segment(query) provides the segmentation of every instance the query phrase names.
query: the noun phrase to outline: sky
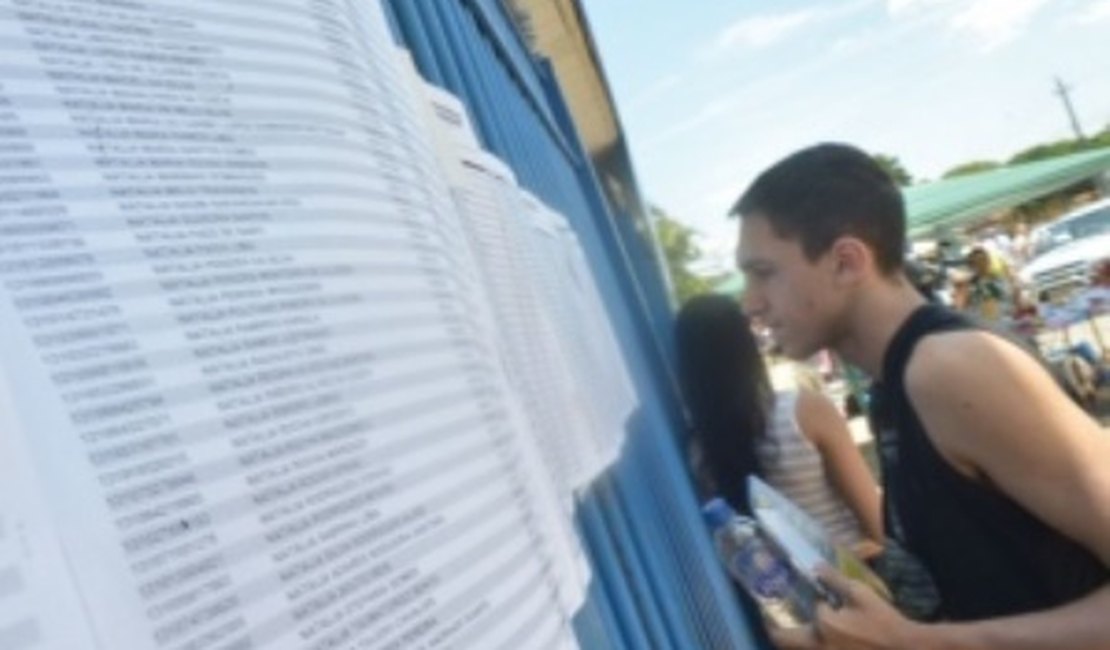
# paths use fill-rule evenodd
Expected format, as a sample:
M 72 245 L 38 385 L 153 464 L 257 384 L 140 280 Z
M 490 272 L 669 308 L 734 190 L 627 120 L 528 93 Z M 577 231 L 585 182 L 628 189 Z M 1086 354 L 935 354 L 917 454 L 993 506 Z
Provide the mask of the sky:
M 915 179 L 937 179 L 949 168 L 973 160 L 1004 160 L 1030 145 L 1072 136 L 1071 126 L 1053 83 L 1058 75 L 1068 87 L 1082 129 L 1090 134 L 1110 125 L 1110 0 L 740 0 L 582 0 L 630 147 L 642 195 L 697 231 L 705 258 L 698 268 L 707 272 L 731 267 L 737 224 L 725 216 L 731 204 L 760 171 L 794 150 L 822 141 L 849 142 L 869 151 L 897 156 Z

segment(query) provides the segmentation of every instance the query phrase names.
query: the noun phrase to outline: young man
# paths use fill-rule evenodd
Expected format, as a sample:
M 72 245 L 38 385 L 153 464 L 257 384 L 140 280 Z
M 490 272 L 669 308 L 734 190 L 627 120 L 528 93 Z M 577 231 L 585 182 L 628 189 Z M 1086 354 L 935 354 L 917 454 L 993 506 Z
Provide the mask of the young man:
M 745 308 L 769 326 L 785 353 L 800 360 L 828 347 L 875 378 L 873 405 L 884 473 L 884 518 L 888 533 L 921 562 L 940 594 L 935 624 L 910 621 L 861 585 L 830 572 L 823 578 L 844 597 L 841 609 L 820 608 L 815 626 L 802 630 L 772 631 L 780 648 L 1086 650 L 1110 646 L 1110 437 L 1063 394 L 1043 368 L 1019 347 L 922 298 L 904 275 L 905 217 L 901 193 L 867 154 L 846 145 L 824 144 L 797 152 L 762 173 L 733 209 L 742 219 L 737 263 L 747 277 Z

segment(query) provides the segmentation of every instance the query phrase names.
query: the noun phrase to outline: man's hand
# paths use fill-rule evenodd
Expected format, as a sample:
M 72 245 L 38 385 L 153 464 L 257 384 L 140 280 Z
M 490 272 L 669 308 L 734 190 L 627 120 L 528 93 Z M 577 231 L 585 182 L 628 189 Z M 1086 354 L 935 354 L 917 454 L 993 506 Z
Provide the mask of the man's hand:
M 786 629 L 782 628 L 776 628 L 770 623 L 767 627 L 768 635 L 778 650 L 817 650 L 828 647 L 822 644 L 816 633 L 816 629 L 812 624 L 803 627 Z
M 864 584 L 847 578 L 831 568 L 824 568 L 819 573 L 820 580 L 843 600 L 842 606 L 835 610 L 825 604 L 819 605 L 814 625 L 789 630 L 769 629 L 770 637 L 780 650 L 917 650 L 926 646 L 919 638 L 923 627 L 904 618 L 889 604 Z

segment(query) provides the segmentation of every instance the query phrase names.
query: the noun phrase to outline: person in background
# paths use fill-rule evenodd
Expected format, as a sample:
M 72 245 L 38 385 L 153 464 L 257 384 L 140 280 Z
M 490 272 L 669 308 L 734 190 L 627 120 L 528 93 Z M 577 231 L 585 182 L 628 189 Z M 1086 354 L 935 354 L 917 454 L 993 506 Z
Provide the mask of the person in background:
M 1002 227 L 994 229 L 993 233 L 985 242 L 992 254 L 998 257 L 1009 265 L 1014 263 L 1014 259 L 1013 239 Z
M 971 273 L 968 284 L 965 302 L 962 306 L 963 310 L 973 315 L 989 326 L 1008 330 L 1010 326 L 1014 309 L 1017 302 L 1017 284 L 1006 262 L 999 254 L 991 252 L 983 247 L 975 247 L 969 252 L 967 260 Z
M 825 527 L 834 541 L 853 549 L 865 560 L 878 552 L 883 539 L 878 489 L 839 411 L 825 395 L 808 389 L 774 392 L 749 322 L 734 299 L 719 295 L 702 295 L 690 299 L 679 312 L 676 324 L 676 342 L 681 388 L 694 425 L 692 460 L 704 493 L 723 495 L 739 512 L 750 512 L 745 477 L 755 473 L 788 497 Z
M 1110 645 L 1110 437 L 1065 395 L 1042 365 L 1017 345 L 942 306 L 927 303 L 906 277 L 903 257 L 906 235 L 905 206 L 897 186 L 866 152 L 843 144 L 823 144 L 798 151 L 761 173 L 732 209 L 742 220 L 736 262 L 747 278 L 743 304 L 750 315 L 768 324 L 786 356 L 802 359 L 825 347 L 872 376 L 872 423 L 882 462 L 884 533 L 916 557 L 937 587 L 939 623 L 911 621 L 865 587 L 829 569 L 822 575 L 827 585 L 842 597 L 840 607 L 819 606 L 814 626 L 772 632 L 782 649 L 1092 650 Z
M 1023 222 L 1018 222 L 1014 227 L 1014 233 L 1012 239 L 1011 253 L 1014 264 L 1018 267 L 1025 265 L 1032 256 L 1032 241 L 1030 237 L 1027 223 Z

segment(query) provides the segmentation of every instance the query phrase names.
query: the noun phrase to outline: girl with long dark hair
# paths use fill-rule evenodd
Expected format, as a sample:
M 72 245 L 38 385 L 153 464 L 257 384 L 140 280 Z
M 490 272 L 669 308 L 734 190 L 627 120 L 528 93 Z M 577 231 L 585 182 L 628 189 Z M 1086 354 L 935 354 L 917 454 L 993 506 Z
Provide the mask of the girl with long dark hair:
M 883 538 L 878 489 L 839 411 L 825 395 L 810 390 L 774 391 L 749 322 L 736 300 L 720 295 L 702 295 L 689 300 L 680 311 L 676 325 L 676 339 L 682 390 L 694 425 L 692 454 L 704 490 L 724 496 L 739 512 L 750 512 L 745 477 L 754 473 L 785 494 L 824 526 L 834 540 L 868 557 L 878 551 Z

